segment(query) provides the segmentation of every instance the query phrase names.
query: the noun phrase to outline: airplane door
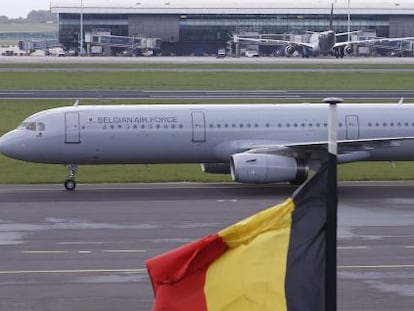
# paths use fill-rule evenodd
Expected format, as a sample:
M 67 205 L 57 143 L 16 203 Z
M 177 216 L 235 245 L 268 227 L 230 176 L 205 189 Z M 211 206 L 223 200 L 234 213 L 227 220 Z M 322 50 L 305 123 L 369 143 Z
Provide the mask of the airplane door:
M 201 143 L 206 142 L 206 130 L 205 117 L 204 112 L 198 111 L 193 111 L 192 114 L 192 127 L 193 131 L 192 136 L 192 142 L 197 143 Z
M 65 115 L 65 143 L 69 144 L 73 144 L 80 143 L 80 125 L 79 112 L 66 112 Z
M 346 116 L 346 139 L 350 140 L 359 139 L 359 125 L 358 116 Z

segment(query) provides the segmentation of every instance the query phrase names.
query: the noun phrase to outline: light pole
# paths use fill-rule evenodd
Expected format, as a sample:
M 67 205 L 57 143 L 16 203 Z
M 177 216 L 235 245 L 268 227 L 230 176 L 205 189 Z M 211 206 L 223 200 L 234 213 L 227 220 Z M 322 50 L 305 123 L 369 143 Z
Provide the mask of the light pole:
M 80 55 L 83 56 L 83 45 L 84 37 L 83 32 L 84 34 L 83 28 L 84 24 L 83 17 L 83 0 L 80 0 L 80 43 L 79 41 L 80 49 Z
M 350 39 L 351 33 L 350 35 L 351 24 L 350 26 L 351 20 L 350 4 L 350 0 L 348 0 L 348 42 L 350 42 L 351 37 Z

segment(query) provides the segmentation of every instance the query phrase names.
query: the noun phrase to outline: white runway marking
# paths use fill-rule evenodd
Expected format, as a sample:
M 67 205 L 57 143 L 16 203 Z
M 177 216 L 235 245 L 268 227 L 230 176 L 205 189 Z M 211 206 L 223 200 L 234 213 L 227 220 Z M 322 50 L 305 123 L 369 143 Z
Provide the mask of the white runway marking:
M 342 250 L 355 250 L 364 249 L 368 249 L 368 246 L 345 246 L 341 247 L 337 247 L 337 249 Z
M 136 273 L 140 274 L 145 273 L 148 271 L 145 269 L 90 269 L 79 269 L 77 270 L 16 270 L 4 271 L 0 271 L 0 275 L 24 274 L 53 274 L 51 273 L 58 274 L 74 274 L 97 273 Z
M 103 250 L 104 253 L 145 253 L 148 251 L 146 250 Z
M 401 265 L 365 265 L 345 266 L 338 266 L 338 269 L 344 270 L 347 269 L 408 269 L 406 268 L 414 269 L 414 264 L 403 264 Z
M 66 251 L 46 251 L 48 250 L 43 251 L 39 250 L 40 251 L 21 251 L 22 254 L 67 254 L 70 252 Z

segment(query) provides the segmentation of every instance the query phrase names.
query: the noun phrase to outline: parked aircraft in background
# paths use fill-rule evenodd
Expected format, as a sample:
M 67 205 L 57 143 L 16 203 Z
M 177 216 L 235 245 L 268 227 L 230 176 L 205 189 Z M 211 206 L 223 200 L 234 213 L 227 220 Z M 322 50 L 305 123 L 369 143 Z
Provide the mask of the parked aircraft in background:
M 311 34 L 308 42 L 285 40 L 272 39 L 268 38 L 257 38 L 237 35 L 233 35 L 233 43 L 246 42 L 251 42 L 261 44 L 285 46 L 284 50 L 285 56 L 292 56 L 296 51 L 305 57 L 312 56 L 317 56 L 321 54 L 330 54 L 335 56 L 338 58 L 343 58 L 345 54 L 349 55 L 353 53 L 355 45 L 380 43 L 410 40 L 414 40 L 414 37 L 386 38 L 363 40 L 353 40 L 341 42 L 337 42 L 337 38 L 341 36 L 347 35 L 350 33 L 356 33 L 359 31 L 340 33 L 336 33 L 333 29 L 333 3 L 332 5 L 329 26 L 329 30 L 321 32 L 316 32 L 306 31 Z
M 203 170 L 208 173 L 231 173 L 234 181 L 244 183 L 305 182 L 310 169 L 316 169 L 327 154 L 327 131 L 328 105 L 324 104 L 190 105 L 140 105 L 75 106 L 45 110 L 28 117 L 16 129 L 0 137 L 0 152 L 9 157 L 26 161 L 68 165 L 69 177 L 65 182 L 66 190 L 76 189 L 75 176 L 77 165 L 86 164 L 113 164 L 202 163 Z M 412 135 L 414 128 L 414 106 L 401 104 L 339 104 L 338 109 L 338 163 L 360 161 L 393 160 L 414 160 L 414 139 Z

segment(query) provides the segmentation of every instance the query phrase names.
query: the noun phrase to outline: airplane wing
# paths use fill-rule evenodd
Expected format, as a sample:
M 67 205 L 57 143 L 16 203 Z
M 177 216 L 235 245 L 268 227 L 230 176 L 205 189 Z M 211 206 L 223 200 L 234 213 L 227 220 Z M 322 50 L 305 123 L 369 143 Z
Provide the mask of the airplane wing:
M 357 30 L 357 31 L 344 32 L 340 33 L 336 33 L 335 36 L 344 36 L 350 34 L 356 34 L 362 32 L 361 30 Z
M 338 146 L 338 163 L 344 163 L 367 160 L 371 156 L 370 152 L 377 149 L 392 148 L 399 147 L 401 141 L 414 140 L 414 137 L 389 137 L 384 138 L 367 139 L 347 140 L 340 140 L 337 142 Z M 317 142 L 312 142 L 288 144 L 284 144 L 253 146 L 245 152 L 254 153 L 278 154 L 297 158 L 310 159 L 319 159 L 325 156 L 328 149 L 328 141 L 321 141 Z
M 239 41 L 244 41 L 255 42 L 264 44 L 281 45 L 301 46 L 302 47 L 312 48 L 313 47 L 311 44 L 303 42 L 295 41 L 284 40 L 274 39 L 254 38 L 237 37 Z
M 353 41 L 337 42 L 334 46 L 334 48 L 342 47 L 346 46 L 350 44 L 372 44 L 379 43 L 390 42 L 405 41 L 414 40 L 414 37 L 400 37 L 398 38 L 380 38 L 376 39 L 358 40 Z

